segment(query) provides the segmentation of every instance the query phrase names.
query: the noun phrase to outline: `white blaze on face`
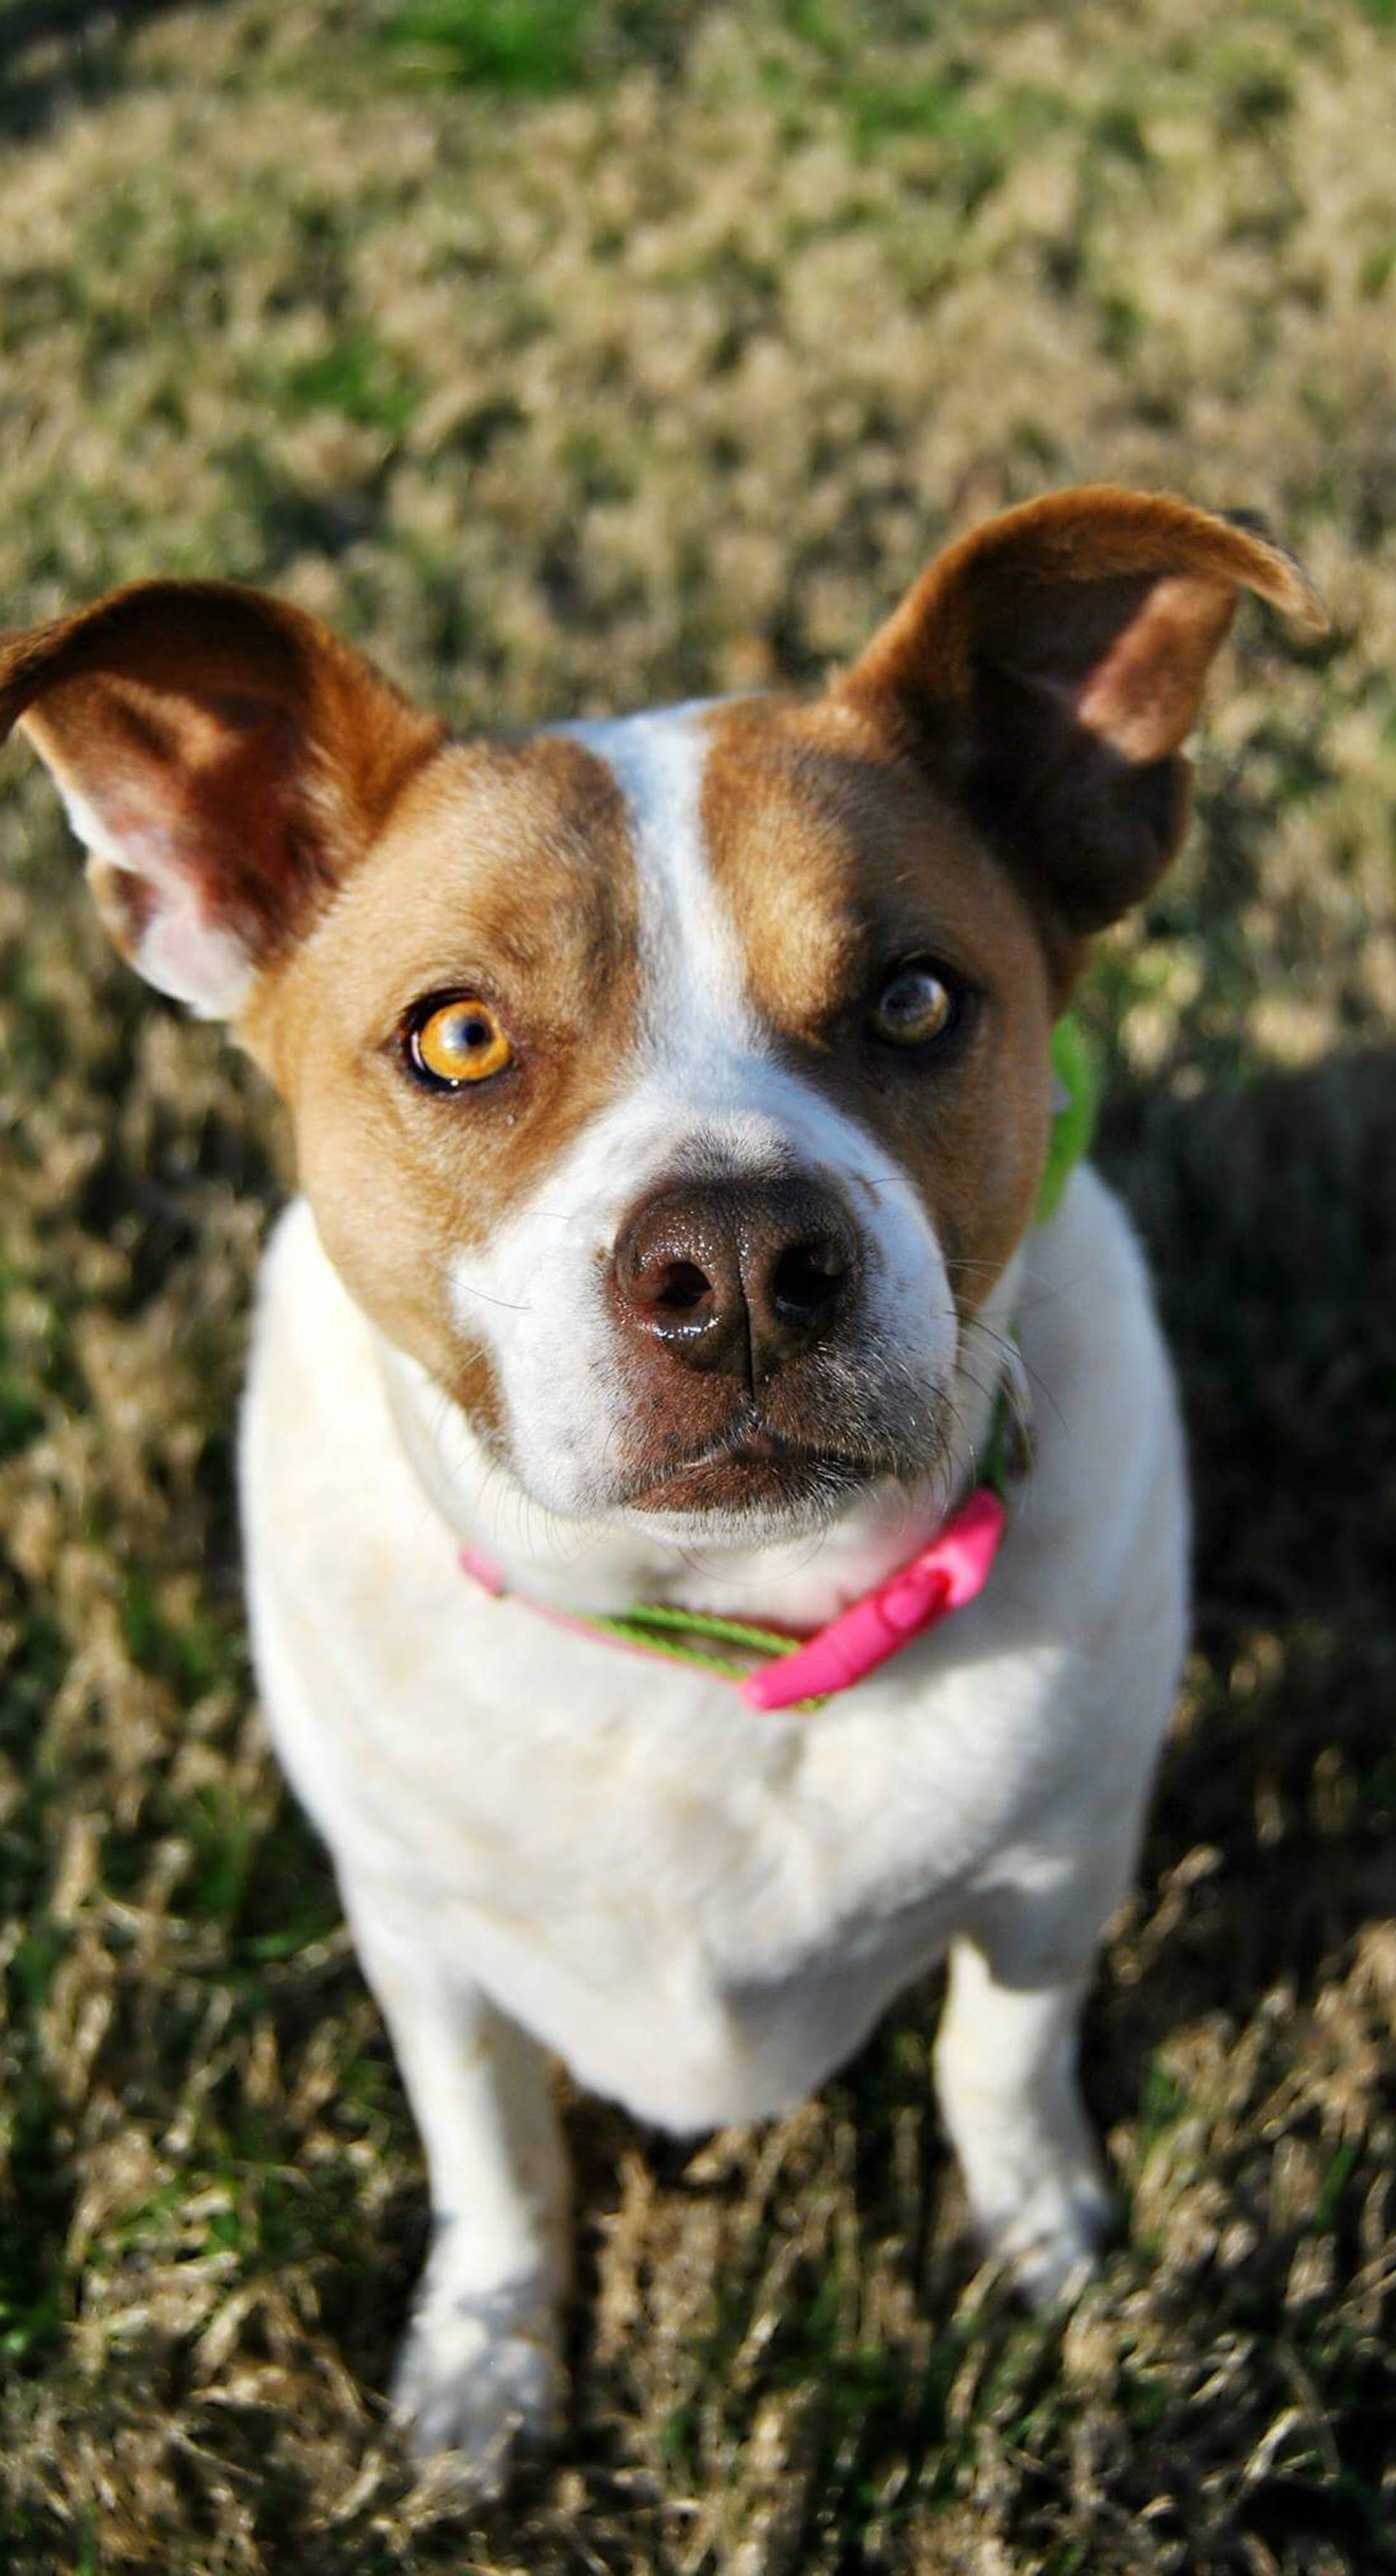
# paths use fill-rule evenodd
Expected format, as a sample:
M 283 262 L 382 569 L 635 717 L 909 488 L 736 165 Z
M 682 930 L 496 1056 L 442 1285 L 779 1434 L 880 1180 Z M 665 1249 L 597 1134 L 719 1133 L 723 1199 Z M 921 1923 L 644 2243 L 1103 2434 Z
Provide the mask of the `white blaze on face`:
M 700 814 L 710 710 L 700 703 L 609 722 L 574 726 L 572 735 L 609 767 L 625 798 L 640 889 L 644 1032 L 654 1060 L 679 1069 L 699 1109 L 713 1107 L 763 1049 L 762 1031 L 748 1000 L 746 960 L 708 862 Z
M 951 1386 L 957 1345 L 953 1301 L 935 1232 L 906 1173 L 868 1132 L 780 1063 L 750 998 L 746 956 L 709 860 L 701 820 L 710 708 L 698 704 L 564 729 L 610 769 L 625 797 L 640 895 L 641 988 L 637 1044 L 625 1084 L 485 1247 L 461 1256 L 451 1284 L 461 1328 L 491 1348 L 506 1409 L 515 1470 L 534 1500 L 563 1515 L 603 1515 L 615 1491 L 617 1436 L 626 1405 L 622 1355 L 604 1287 L 620 1223 L 650 1191 L 685 1180 L 803 1175 L 829 1183 L 844 1198 L 863 1237 L 868 1368 L 880 1351 L 930 1396 Z

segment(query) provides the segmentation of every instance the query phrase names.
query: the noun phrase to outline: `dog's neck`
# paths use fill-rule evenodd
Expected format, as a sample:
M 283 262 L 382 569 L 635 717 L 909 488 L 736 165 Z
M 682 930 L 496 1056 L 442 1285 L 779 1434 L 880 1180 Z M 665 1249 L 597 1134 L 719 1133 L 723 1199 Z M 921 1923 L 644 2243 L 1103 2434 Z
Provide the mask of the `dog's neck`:
M 977 1316 L 961 1330 L 955 1377 L 946 1407 L 947 1447 L 935 1478 L 915 1489 L 884 1482 L 855 1497 L 841 1514 L 811 1533 L 781 1539 L 703 1538 L 615 1519 L 564 1520 L 542 1509 L 424 1370 L 380 1338 L 379 1352 L 394 1423 L 417 1481 L 463 1547 L 498 1567 L 509 1591 L 558 1609 L 585 1614 L 622 1614 L 641 1600 L 800 1628 L 827 1621 L 927 1544 L 974 1484 L 989 1443 L 997 1399 L 1007 1374 L 1019 1369 L 1010 1335 L 1023 1275 L 1021 1246 Z

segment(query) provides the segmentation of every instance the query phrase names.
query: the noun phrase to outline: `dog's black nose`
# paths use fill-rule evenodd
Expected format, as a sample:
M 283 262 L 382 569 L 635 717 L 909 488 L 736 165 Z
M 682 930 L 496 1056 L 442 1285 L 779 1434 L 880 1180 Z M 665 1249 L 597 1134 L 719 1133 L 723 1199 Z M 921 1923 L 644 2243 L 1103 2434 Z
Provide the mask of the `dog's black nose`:
M 613 1258 L 617 1309 L 628 1328 L 660 1342 L 689 1368 L 741 1377 L 754 1387 L 834 1328 L 848 1310 L 859 1272 L 859 1241 L 852 1220 L 831 1191 L 807 1179 L 758 1183 L 722 1181 L 663 1189 L 640 1205 L 623 1226 Z

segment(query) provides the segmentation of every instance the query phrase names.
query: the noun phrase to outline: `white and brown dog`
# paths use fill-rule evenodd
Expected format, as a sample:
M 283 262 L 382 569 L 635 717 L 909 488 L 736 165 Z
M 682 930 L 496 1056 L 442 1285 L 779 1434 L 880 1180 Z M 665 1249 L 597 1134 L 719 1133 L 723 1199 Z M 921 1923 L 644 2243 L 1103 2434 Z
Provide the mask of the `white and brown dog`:
M 643 2118 L 684 2132 L 779 2113 L 848 2058 L 896 1992 L 949 1950 L 950 1984 L 936 2056 L 941 2101 L 983 2235 L 1041 2299 L 1066 2286 L 1098 2241 L 1108 2198 L 1074 2075 L 1077 2019 L 1099 1932 L 1126 1884 L 1185 1635 L 1185 1487 L 1170 1373 L 1127 1222 L 1083 1167 L 1049 1223 L 1034 1222 L 1052 1115 L 1049 1040 L 1092 934 L 1149 889 L 1177 846 L 1186 808 L 1185 735 L 1242 587 L 1309 621 L 1321 613 L 1295 564 L 1258 534 L 1169 500 L 1092 487 L 1012 510 L 938 557 L 858 662 L 808 703 L 770 695 L 460 742 L 298 609 L 223 584 L 144 584 L 0 647 L 0 733 L 18 718 L 62 789 L 106 921 L 141 973 L 203 1014 L 226 1017 L 290 1106 L 304 1192 L 278 1224 L 264 1270 L 242 1444 L 256 1662 L 289 1776 L 324 1834 L 425 2142 L 437 2231 L 398 2386 L 421 2446 L 457 2445 L 481 2474 L 556 2409 L 569 2218 L 546 2052 Z M 545 1610 L 585 1621 L 646 1601 L 805 1632 L 877 1594 L 961 1506 L 1016 1355 L 1040 1399 L 1036 1457 L 981 1595 L 817 1708 L 754 1709 L 720 1671 L 624 1654 L 605 1631 L 561 1636 Z M 462 1568 L 494 1564 L 501 1598 Z

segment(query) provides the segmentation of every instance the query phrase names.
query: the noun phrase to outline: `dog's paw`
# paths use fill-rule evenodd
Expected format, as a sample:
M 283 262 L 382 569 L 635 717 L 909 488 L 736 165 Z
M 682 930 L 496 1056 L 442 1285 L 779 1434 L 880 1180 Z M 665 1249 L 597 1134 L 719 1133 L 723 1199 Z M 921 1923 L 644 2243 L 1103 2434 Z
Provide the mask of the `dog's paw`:
M 554 2308 L 536 2284 L 487 2292 L 455 2288 L 441 2278 L 427 2283 L 401 2352 L 393 2389 L 394 2406 L 412 2449 L 421 2457 L 450 2452 L 454 2478 L 473 2495 L 499 2493 L 515 2446 L 543 2443 L 557 2428 L 566 2391 Z
M 1027 2186 L 1015 2206 L 981 2216 L 981 2232 L 991 2255 L 1005 2265 L 1026 2302 L 1038 2312 L 1079 2294 L 1097 2267 L 1100 2255 L 1116 2224 L 1117 2204 L 1093 2150 L 1078 2156 L 1055 2159 Z

